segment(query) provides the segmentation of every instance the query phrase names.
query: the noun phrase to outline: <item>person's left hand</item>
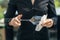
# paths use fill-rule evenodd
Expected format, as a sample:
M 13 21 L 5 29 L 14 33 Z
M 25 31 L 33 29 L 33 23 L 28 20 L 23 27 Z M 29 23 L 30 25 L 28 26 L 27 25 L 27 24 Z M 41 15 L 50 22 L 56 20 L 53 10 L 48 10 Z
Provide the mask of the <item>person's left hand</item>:
M 45 27 L 49 28 L 53 26 L 53 20 L 51 19 L 46 19 L 46 20 L 42 22 L 42 26 Z

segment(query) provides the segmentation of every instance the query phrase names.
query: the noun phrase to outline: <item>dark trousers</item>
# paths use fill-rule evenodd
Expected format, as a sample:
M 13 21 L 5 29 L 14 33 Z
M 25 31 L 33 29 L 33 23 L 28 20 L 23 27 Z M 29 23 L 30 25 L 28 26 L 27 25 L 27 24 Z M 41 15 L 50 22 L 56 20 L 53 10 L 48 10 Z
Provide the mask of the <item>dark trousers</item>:
M 48 32 L 47 28 L 42 28 L 42 30 L 38 32 L 36 31 L 35 30 L 35 25 L 31 24 L 33 23 L 27 22 L 22 22 L 22 24 L 20 28 L 19 29 L 17 39 L 20 40 L 49 40 L 48 36 Z
M 7 27 L 6 25 L 5 32 L 6 36 L 6 40 L 13 40 L 13 36 L 14 36 L 13 32 L 13 28 L 9 28 L 9 26 Z
M 33 23 L 27 22 L 22 22 L 22 24 L 20 28 L 19 29 L 17 37 L 17 40 L 48 40 L 49 39 L 48 36 L 47 28 L 42 28 L 42 30 L 38 32 L 36 31 L 35 30 L 35 25 L 31 24 Z M 6 40 L 13 40 L 13 36 L 14 36 L 13 32 L 13 28 L 8 28 L 7 26 L 6 31 Z

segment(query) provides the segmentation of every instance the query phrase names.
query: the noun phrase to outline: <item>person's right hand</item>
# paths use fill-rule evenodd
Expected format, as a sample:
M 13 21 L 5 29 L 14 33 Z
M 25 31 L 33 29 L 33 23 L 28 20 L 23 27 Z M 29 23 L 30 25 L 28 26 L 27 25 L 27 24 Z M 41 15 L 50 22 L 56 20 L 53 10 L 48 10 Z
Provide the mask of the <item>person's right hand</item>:
M 20 20 L 22 16 L 22 15 L 23 14 L 19 15 L 14 18 L 12 18 L 12 19 L 9 23 L 9 25 L 14 27 L 15 28 L 19 28 L 17 27 L 21 26 L 21 24 Z

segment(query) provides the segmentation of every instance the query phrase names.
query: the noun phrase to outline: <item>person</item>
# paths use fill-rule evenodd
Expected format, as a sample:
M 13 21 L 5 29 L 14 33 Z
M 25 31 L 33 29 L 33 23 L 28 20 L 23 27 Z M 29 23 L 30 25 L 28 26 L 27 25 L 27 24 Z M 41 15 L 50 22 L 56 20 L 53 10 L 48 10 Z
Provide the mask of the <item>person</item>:
M 48 28 L 50 28 L 55 27 L 53 26 L 57 24 L 56 23 L 57 19 L 56 21 L 57 18 L 55 9 L 54 0 L 10 0 L 8 5 L 7 12 L 4 16 L 5 16 L 5 21 L 6 35 L 6 40 L 13 40 L 13 28 L 18 28 L 18 31 L 17 40 L 49 40 L 48 35 Z M 20 21 L 20 19 L 30 19 L 34 16 L 36 15 L 39 16 L 43 16 L 44 14 L 48 14 L 48 18 L 44 21 L 43 20 L 42 26 L 44 27 L 40 30 L 42 31 L 35 31 L 36 25 L 33 25 L 31 22 L 27 21 Z M 18 13 L 16 16 L 15 13 L 17 10 L 18 12 Z

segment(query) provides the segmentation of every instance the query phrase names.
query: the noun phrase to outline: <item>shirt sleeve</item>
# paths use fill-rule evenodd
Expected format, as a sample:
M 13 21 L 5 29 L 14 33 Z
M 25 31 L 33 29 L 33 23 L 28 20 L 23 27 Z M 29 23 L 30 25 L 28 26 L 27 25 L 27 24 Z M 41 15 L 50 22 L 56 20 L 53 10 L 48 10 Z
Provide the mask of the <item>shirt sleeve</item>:
M 5 25 L 9 26 L 8 25 L 10 24 L 8 24 L 10 21 L 15 15 L 16 9 L 17 11 L 16 5 L 15 1 L 16 2 L 15 0 L 10 0 L 8 4 L 8 6 L 6 14 L 4 16 L 5 21 L 4 19 L 5 23 Z
M 53 19 L 54 23 L 54 27 L 57 23 L 57 18 L 58 20 L 56 13 L 54 2 L 54 0 L 49 0 L 48 5 L 48 18 L 49 18 Z

